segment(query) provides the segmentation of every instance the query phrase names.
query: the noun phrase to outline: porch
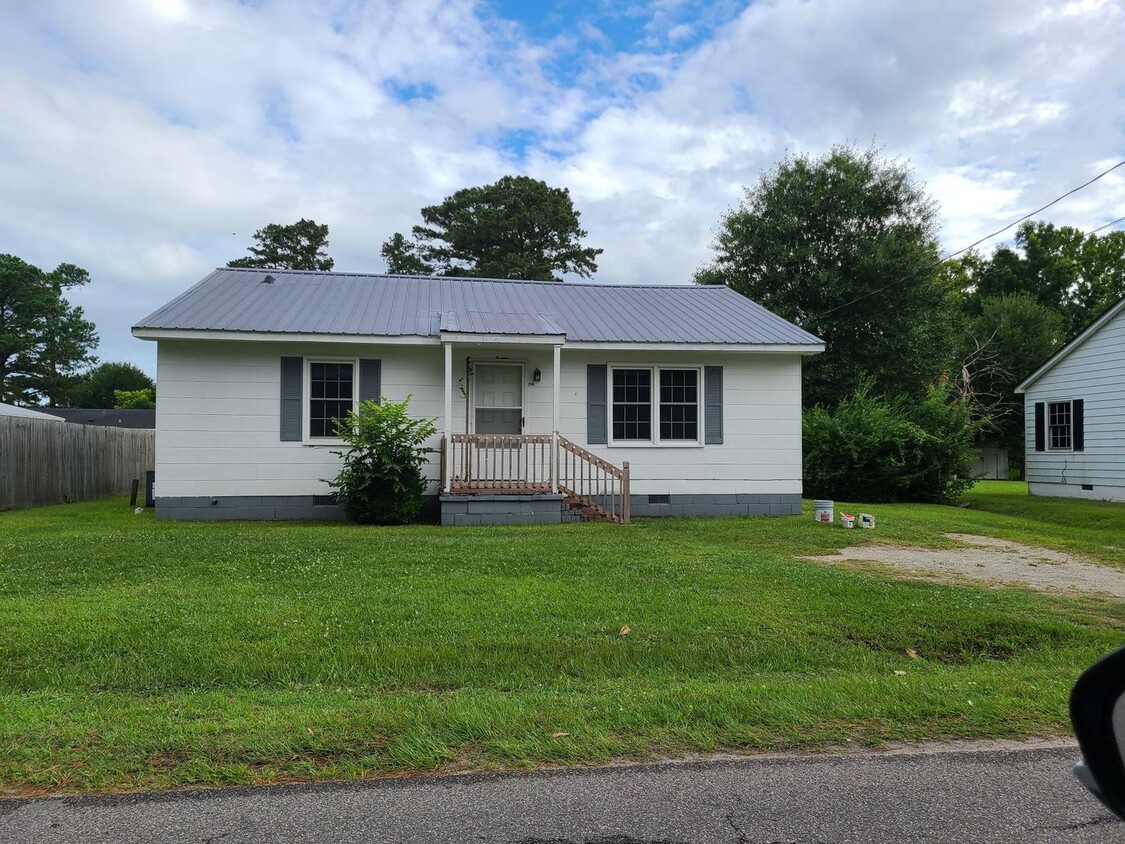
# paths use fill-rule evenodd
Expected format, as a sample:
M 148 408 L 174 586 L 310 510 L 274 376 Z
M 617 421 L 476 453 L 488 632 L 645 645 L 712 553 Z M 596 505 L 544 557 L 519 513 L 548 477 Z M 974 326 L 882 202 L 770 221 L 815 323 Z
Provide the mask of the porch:
M 440 439 L 442 524 L 512 524 L 557 523 L 597 518 L 620 523 L 630 522 L 630 482 L 628 461 L 617 467 L 557 433 L 550 435 L 524 434 L 453 434 Z
M 442 524 L 557 523 L 570 520 L 600 518 L 620 523 L 629 522 L 629 467 L 611 464 L 559 434 L 560 412 L 561 357 L 566 335 L 539 316 L 506 315 L 501 323 L 482 315 L 452 312 L 442 315 L 445 427 L 440 446 Z M 544 387 L 545 352 L 550 351 L 550 433 L 527 433 L 529 395 Z M 464 432 L 457 432 L 454 414 L 454 389 L 464 397 Z M 455 380 L 454 351 L 465 354 L 464 376 Z M 546 413 L 540 412 L 531 423 L 546 429 Z

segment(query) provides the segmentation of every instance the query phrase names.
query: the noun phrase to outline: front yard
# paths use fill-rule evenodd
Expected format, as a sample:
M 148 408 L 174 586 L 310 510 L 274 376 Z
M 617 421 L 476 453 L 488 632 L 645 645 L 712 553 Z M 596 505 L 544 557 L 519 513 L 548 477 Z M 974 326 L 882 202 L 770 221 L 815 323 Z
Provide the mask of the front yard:
M 796 518 L 643 521 L 627 526 L 596 524 L 496 529 L 362 528 L 335 525 L 159 523 L 115 500 L 0 514 L 0 789 L 4 793 L 132 789 L 579 763 L 731 749 L 750 751 L 957 737 L 1023 737 L 1067 734 L 1066 697 L 1078 671 L 1125 639 L 1125 606 L 1112 599 L 916 580 L 797 559 L 869 540 L 941 547 L 948 532 L 1000 537 L 1070 552 L 1125 571 L 1125 506 L 1028 498 L 1019 488 L 997 483 L 969 493 L 967 508 L 909 505 L 877 506 L 877 531 L 847 531 Z

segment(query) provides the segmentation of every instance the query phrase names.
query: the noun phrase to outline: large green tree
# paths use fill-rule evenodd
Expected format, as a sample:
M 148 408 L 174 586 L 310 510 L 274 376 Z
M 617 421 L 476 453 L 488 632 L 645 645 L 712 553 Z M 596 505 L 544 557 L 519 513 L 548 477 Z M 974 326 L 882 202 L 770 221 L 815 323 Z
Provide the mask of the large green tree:
M 436 274 L 454 276 L 550 280 L 561 280 L 560 274 L 572 273 L 589 279 L 597 270 L 596 257 L 604 250 L 582 246 L 581 240 L 589 234 L 579 224 L 580 213 L 574 207 L 568 189 L 550 187 L 544 182 L 524 176 L 505 176 L 493 184 L 463 189 L 445 198 L 440 204 L 421 208 L 422 225 L 413 226 L 410 240 L 398 232 L 384 242 L 381 251 L 392 274 Z
M 694 274 L 697 284 L 725 284 L 825 340 L 826 352 L 805 362 L 805 405 L 834 406 L 861 381 L 870 381 L 873 394 L 919 396 L 951 365 L 957 350 L 952 328 L 956 305 L 947 277 L 938 263 L 936 206 L 903 163 L 881 158 L 876 151 L 837 146 L 824 156 L 791 155 L 760 177 L 759 183 L 746 189 L 742 204 L 725 215 L 713 245 L 714 258 Z
M 1125 295 L 1125 231 L 1085 234 L 1076 228 L 1039 221 L 1027 221 L 1018 228 L 1012 245 L 1000 245 L 989 258 L 972 253 L 956 260 L 954 272 L 961 277 L 965 313 L 978 315 L 988 300 L 1004 295 L 1025 294 L 1061 315 L 1065 334 L 1077 334 L 1104 310 Z
M 0 401 L 28 404 L 62 405 L 78 378 L 78 370 L 96 360 L 92 353 L 99 340 L 94 325 L 85 319 L 83 309 L 70 304 L 65 297 L 65 291 L 89 283 L 89 274 L 81 268 L 63 263 L 49 274 L 13 255 L 0 255 Z
M 131 362 L 111 362 L 101 364 L 86 372 L 71 394 L 72 406 L 88 408 L 112 408 L 117 407 L 116 392 L 152 391 L 155 396 L 155 383 L 145 372 Z
M 314 220 L 302 219 L 295 223 L 287 225 L 272 223 L 254 233 L 255 244 L 248 247 L 251 256 L 228 261 L 228 267 L 325 271 L 333 269 L 334 261 L 327 253 L 328 241 L 328 224 L 317 224 Z

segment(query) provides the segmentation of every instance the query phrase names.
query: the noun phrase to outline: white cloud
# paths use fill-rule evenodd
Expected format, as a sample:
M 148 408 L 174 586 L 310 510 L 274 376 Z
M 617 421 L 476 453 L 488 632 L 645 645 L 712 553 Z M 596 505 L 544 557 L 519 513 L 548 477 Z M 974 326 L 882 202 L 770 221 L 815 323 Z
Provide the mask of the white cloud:
M 341 269 L 379 270 L 382 239 L 417 222 L 417 209 L 461 188 L 519 170 L 571 190 L 592 244 L 605 248 L 598 278 L 624 282 L 685 282 L 704 260 L 720 215 L 786 151 L 821 152 L 839 141 L 882 144 L 886 154 L 909 159 L 941 204 L 944 244 L 956 249 L 1072 187 L 1125 155 L 1121 121 L 1125 70 L 1115 56 L 1125 37 L 1125 14 L 1115 2 L 899 2 L 895 0 L 762 0 L 739 10 L 725 0 L 700 13 L 678 0 L 660 3 L 638 17 L 643 35 L 630 50 L 614 52 L 608 32 L 584 21 L 550 41 L 533 41 L 519 24 L 503 20 L 481 0 L 375 2 L 278 0 L 254 5 L 205 0 L 120 0 L 89 6 L 46 0 L 0 9 L 0 248 L 49 268 L 64 260 L 88 267 L 95 281 L 76 296 L 100 327 L 103 359 L 130 359 L 152 368 L 153 348 L 128 336 L 128 326 L 211 269 L 243 253 L 255 228 L 304 216 L 330 224 L 332 253 Z M 1125 179 L 1108 178 L 1043 215 L 1089 229 L 1125 213 Z M 513 130 L 529 139 L 525 155 L 503 145 Z

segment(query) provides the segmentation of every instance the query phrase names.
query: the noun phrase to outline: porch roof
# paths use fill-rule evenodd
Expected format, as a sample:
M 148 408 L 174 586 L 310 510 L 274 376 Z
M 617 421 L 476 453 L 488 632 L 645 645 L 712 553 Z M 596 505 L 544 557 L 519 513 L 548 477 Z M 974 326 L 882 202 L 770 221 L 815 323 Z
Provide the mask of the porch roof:
M 691 285 L 614 285 L 602 283 L 546 282 L 221 268 L 134 326 L 136 336 L 159 337 L 161 330 L 378 337 L 439 338 L 442 332 L 519 336 L 565 335 L 567 342 L 797 346 L 816 352 L 823 347 L 821 340 L 726 287 Z

